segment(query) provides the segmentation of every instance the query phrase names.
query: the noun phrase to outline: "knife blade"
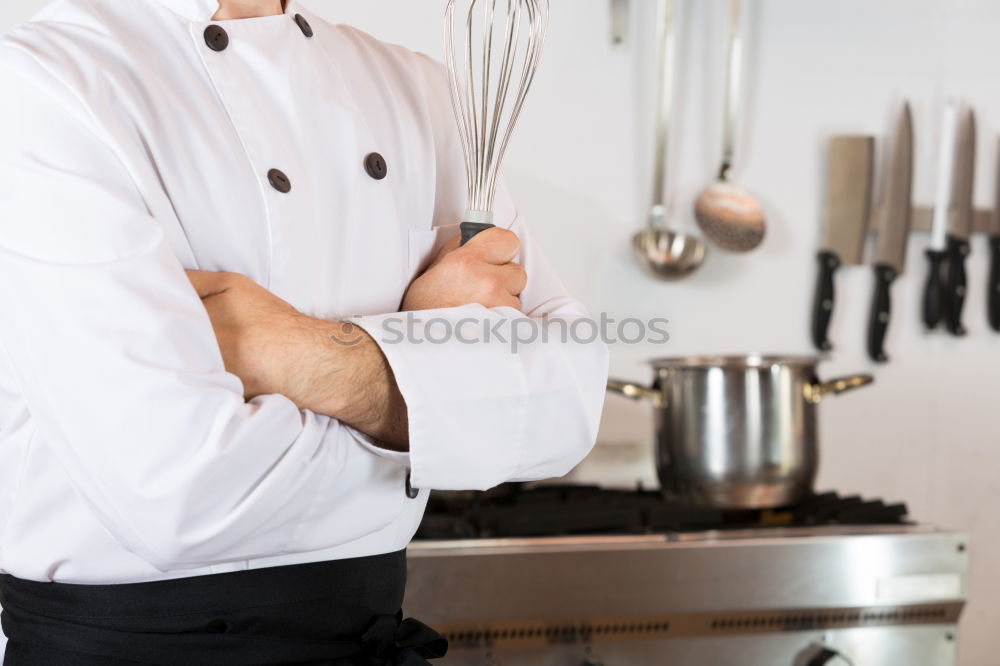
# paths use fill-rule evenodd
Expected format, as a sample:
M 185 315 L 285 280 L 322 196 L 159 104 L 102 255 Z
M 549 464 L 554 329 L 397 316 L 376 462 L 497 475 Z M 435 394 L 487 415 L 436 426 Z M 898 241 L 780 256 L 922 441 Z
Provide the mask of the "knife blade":
M 948 331 L 957 336 L 964 336 L 967 332 L 961 320 L 967 289 L 967 279 L 965 262 L 970 252 L 969 239 L 974 211 L 973 194 L 975 163 L 976 124 L 973 110 L 969 108 L 964 112 L 960 126 L 956 159 L 955 177 L 953 182 L 952 201 L 948 225 L 947 260 L 947 279 L 945 313 L 945 320 Z
M 988 288 L 988 317 L 991 328 L 995 331 L 1000 332 L 1000 164 L 998 164 L 997 188 L 995 208 L 993 212 L 989 234 L 989 242 L 991 254 L 991 264 Z
M 874 268 L 876 281 L 868 332 L 868 352 L 873 361 L 883 363 L 888 360 L 884 344 L 890 321 L 891 309 L 891 285 L 904 270 L 907 239 L 909 235 L 912 213 L 913 148 L 913 128 L 910 108 L 908 102 L 903 108 L 896 126 L 889 164 L 886 185 L 880 211 L 880 231 Z
M 943 272 L 945 264 L 947 241 L 947 229 L 951 203 L 951 190 L 954 177 L 955 142 L 957 111 L 957 105 L 950 101 L 946 105 L 941 127 L 941 139 L 938 156 L 939 160 L 930 246 L 925 252 L 929 264 L 927 280 L 924 287 L 923 304 L 923 321 L 928 330 L 936 329 L 941 320 L 946 286 Z
M 834 136 L 829 141 L 827 159 L 827 191 L 823 217 L 824 233 L 821 249 L 818 254 L 819 272 L 813 309 L 812 336 L 814 345 L 823 352 L 833 349 L 827 335 L 835 304 L 834 275 L 841 266 L 857 265 L 861 263 L 865 237 L 869 221 L 874 149 L 874 138 L 870 136 Z

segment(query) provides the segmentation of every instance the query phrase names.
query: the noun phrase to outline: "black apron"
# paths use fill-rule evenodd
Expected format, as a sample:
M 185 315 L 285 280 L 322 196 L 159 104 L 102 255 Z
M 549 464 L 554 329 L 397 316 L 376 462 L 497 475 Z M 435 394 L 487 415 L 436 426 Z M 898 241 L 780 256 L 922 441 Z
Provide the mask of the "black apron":
M 164 666 L 429 666 L 426 659 L 444 656 L 448 646 L 441 636 L 415 619 L 402 620 L 401 607 L 405 585 L 406 551 L 391 554 L 346 560 L 278 567 L 146 583 L 111 585 L 79 585 L 31 582 L 0 575 L 0 601 L 3 631 L 9 639 L 3 666 L 133 666 L 140 663 Z

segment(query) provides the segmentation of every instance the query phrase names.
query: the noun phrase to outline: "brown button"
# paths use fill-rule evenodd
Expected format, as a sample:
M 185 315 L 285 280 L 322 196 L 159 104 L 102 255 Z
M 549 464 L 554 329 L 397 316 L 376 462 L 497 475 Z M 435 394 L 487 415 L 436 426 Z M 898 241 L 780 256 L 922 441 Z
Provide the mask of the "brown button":
M 314 33 L 309 22 L 301 14 L 297 14 L 293 17 L 296 23 L 307 38 L 312 38 Z
M 376 180 L 381 180 L 387 177 L 388 169 L 385 159 L 378 153 L 373 152 L 365 158 L 365 169 L 369 176 Z
M 287 176 L 281 171 L 277 169 L 270 169 L 267 175 L 269 182 L 274 189 L 282 193 L 288 193 L 291 189 L 291 183 Z
M 229 38 L 227 32 L 220 26 L 212 24 L 205 29 L 204 35 L 205 41 L 209 48 L 218 52 L 224 51 L 229 46 Z

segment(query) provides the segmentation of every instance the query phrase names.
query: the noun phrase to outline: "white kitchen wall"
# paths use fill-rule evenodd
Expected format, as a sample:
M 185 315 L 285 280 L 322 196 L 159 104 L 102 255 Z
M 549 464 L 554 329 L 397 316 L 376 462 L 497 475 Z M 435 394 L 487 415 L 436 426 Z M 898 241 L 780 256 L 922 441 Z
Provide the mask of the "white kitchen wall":
M 701 272 L 681 284 L 653 283 L 631 261 L 628 238 L 644 222 L 648 185 L 653 0 L 632 0 L 632 35 L 623 47 L 610 45 L 609 0 L 553 0 L 554 12 L 546 59 L 510 157 L 508 179 L 522 209 L 570 288 L 594 311 L 617 317 L 664 317 L 670 320 L 671 342 L 661 346 L 615 346 L 612 372 L 631 379 L 647 379 L 643 359 L 659 356 L 755 351 L 809 353 L 808 328 L 821 207 L 824 140 L 833 133 L 871 133 L 884 137 L 902 98 L 913 103 L 917 135 L 916 200 L 927 204 L 933 191 L 939 109 L 951 95 L 975 104 L 980 128 L 976 199 L 981 208 L 994 205 L 1000 97 L 1000 2 L 987 0 L 752 0 L 747 102 L 736 177 L 766 201 L 770 232 L 761 250 L 740 257 L 715 252 Z M 918 313 L 926 237 L 914 235 L 907 269 L 895 289 L 895 315 L 889 341 L 892 364 L 878 368 L 867 362 L 863 343 L 872 282 L 868 267 L 842 272 L 833 335 L 837 347 L 824 374 L 870 371 L 878 376 L 875 387 L 827 401 L 822 407 L 822 468 L 820 486 L 908 503 L 916 519 L 972 533 L 973 572 L 961 640 L 962 666 L 996 666 L 992 632 L 1000 623 L 1000 519 L 1000 335 L 990 334 L 985 319 L 986 242 L 977 238 L 969 268 L 972 283 L 967 314 L 969 338 L 961 340 L 921 332 Z M 681 46 L 684 58 L 672 162 L 676 223 L 693 229 L 690 201 L 715 170 L 719 139 L 724 9 L 722 0 L 687 0 Z M 351 23 L 384 38 L 440 57 L 442 0 L 308 0 L 310 8 L 334 21 Z M 584 480 L 653 478 L 650 447 L 651 417 L 648 408 L 611 397 L 607 405 L 600 447 L 576 477 Z M 40 0 L 5 0 L 0 6 L 0 30 L 22 20 L 46 3 Z

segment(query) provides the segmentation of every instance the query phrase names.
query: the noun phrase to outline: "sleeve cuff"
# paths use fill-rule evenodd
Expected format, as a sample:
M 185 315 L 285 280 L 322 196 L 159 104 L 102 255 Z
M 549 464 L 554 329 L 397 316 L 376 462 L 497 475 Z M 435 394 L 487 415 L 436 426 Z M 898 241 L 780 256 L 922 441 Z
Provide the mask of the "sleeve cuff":
M 507 319 L 503 314 L 477 305 L 411 313 L 397 313 L 361 317 L 354 320 L 378 345 L 392 368 L 399 389 L 407 404 L 410 444 L 408 458 L 413 486 L 417 488 L 444 490 L 488 489 L 516 476 L 519 465 L 527 406 L 523 366 L 507 345 L 478 339 L 472 332 Z M 468 336 L 454 335 L 458 327 L 468 328 Z M 384 457 L 394 452 L 374 451 Z
M 376 440 L 365 434 L 359 431 L 354 431 L 355 436 L 361 446 L 377 456 L 397 463 L 408 468 L 410 467 L 410 453 L 397 451 L 385 448 L 379 445 Z

